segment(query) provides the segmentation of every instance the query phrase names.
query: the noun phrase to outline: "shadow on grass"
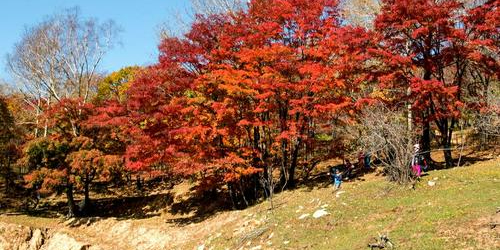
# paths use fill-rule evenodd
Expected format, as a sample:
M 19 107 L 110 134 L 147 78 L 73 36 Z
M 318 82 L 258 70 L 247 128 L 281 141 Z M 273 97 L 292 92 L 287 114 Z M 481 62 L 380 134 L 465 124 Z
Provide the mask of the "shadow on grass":
M 172 219 L 167 220 L 167 222 L 181 226 L 204 221 L 212 217 L 219 212 L 234 210 L 235 209 L 227 192 L 211 193 L 200 194 L 193 190 L 180 199 L 176 199 L 172 193 L 166 193 L 150 195 L 145 195 L 151 190 L 143 192 L 145 194 L 130 194 L 124 197 L 103 198 L 93 199 L 92 202 L 94 209 L 87 214 L 85 218 L 75 220 L 70 226 L 89 225 L 99 220 L 95 218 L 106 218 L 113 217 L 119 220 L 132 219 L 140 219 L 149 218 L 160 215 L 159 211 L 163 209 L 172 215 Z M 50 218 L 57 218 L 61 217 L 67 213 L 67 204 L 63 201 L 50 204 L 44 203 L 39 205 L 37 209 L 13 210 L 13 213 L 24 214 L 31 216 Z M 305 179 L 298 178 L 296 188 L 305 188 L 306 191 L 311 191 L 315 188 L 326 188 L 331 187 L 332 183 L 331 177 L 328 173 L 328 170 L 319 171 Z M 491 159 L 491 152 L 475 152 L 463 155 L 460 160 L 460 166 L 467 166 L 482 161 Z M 373 167 L 369 170 L 357 167 L 353 172 L 353 176 L 348 180 L 344 180 L 344 182 L 352 182 L 365 181 L 365 175 L 376 171 Z M 16 197 L 7 199 L 2 198 L 0 201 L 0 212 L 12 211 L 4 208 L 11 202 L 9 199 L 21 199 L 24 197 Z M 432 169 L 442 169 L 446 167 L 443 163 L 435 162 Z M 115 196 L 119 193 L 115 190 L 108 190 L 104 187 L 105 194 Z M 342 171 L 346 171 L 342 164 L 333 166 Z M 258 201 L 254 201 L 250 206 L 260 203 L 263 199 L 259 199 Z M 383 175 L 383 171 L 377 171 L 377 175 Z M 455 167 L 458 160 L 456 156 L 455 161 Z M 282 190 L 278 189 L 275 194 Z
M 311 191 L 315 188 L 323 188 L 332 187 L 333 181 L 332 176 L 328 174 L 328 170 L 314 175 L 310 175 L 307 179 L 302 179 L 298 181 L 297 189 L 298 188 L 306 187 L 306 191 Z M 342 164 L 338 164 L 340 165 L 330 166 L 339 170 L 343 175 L 343 182 L 348 182 L 365 181 L 364 175 L 375 172 L 376 168 L 371 168 L 369 169 L 357 167 L 353 170 L 349 178 L 345 177 L 346 167 Z M 377 172 L 377 175 L 383 175 L 383 173 Z
M 217 197 L 213 197 L 201 195 L 191 195 L 186 199 L 173 204 L 170 206 L 169 211 L 172 215 L 181 217 L 167 220 L 167 223 L 171 223 L 180 226 L 184 226 L 193 223 L 198 223 L 203 221 L 211 217 L 219 212 L 234 210 L 231 205 L 228 201 L 224 199 L 226 195 L 222 194 Z
M 454 157 L 453 159 L 453 163 L 452 167 L 447 167 L 445 163 L 443 162 L 439 162 L 433 161 L 431 165 L 431 170 L 452 169 L 450 168 L 461 167 L 466 167 L 472 165 L 476 163 L 485 161 L 493 159 L 494 157 L 491 152 L 485 151 L 487 152 L 481 151 L 482 152 L 474 151 L 463 155 L 460 157 Z
M 167 220 L 167 222 L 181 226 L 201 222 L 211 217 L 218 212 L 233 210 L 231 203 L 227 201 L 227 195 L 223 193 L 215 195 L 200 195 L 193 191 L 183 199 L 174 201 L 174 196 L 171 192 L 167 193 L 151 195 L 144 195 L 138 194 L 133 196 L 104 198 L 91 199 L 91 208 L 86 213 L 65 222 L 68 227 L 88 226 L 102 219 L 111 218 L 116 218 L 117 220 L 138 219 L 144 219 L 159 216 L 161 210 L 165 209 L 176 218 Z M 22 206 L 6 208 L 4 207 L 0 208 L 1 213 L 7 215 L 24 215 L 43 218 L 64 218 L 68 210 L 67 203 L 63 200 L 55 202 L 44 202 L 43 198 L 36 208 L 26 208 Z M 10 199 L 2 199 L 0 203 L 6 203 Z M 82 202 L 80 200 L 75 200 L 76 205 Z M 9 198 L 17 201 L 22 198 Z
M 116 198 L 109 198 L 97 199 L 92 201 L 93 209 L 86 215 L 96 217 L 115 217 L 119 219 L 131 219 L 129 218 L 141 219 L 153 217 L 159 215 L 159 209 L 166 207 L 172 204 L 174 199 L 173 195 L 169 192 L 164 194 L 159 194 L 143 196 L 135 196 Z

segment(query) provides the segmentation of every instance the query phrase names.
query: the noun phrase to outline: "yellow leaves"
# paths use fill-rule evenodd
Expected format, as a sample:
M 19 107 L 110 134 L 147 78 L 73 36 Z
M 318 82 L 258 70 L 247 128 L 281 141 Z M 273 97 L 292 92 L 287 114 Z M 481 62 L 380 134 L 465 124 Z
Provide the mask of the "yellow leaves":
M 194 90 L 189 89 L 184 92 L 184 96 L 186 96 L 188 98 L 194 98 L 198 95 L 197 94 Z
M 372 91 L 369 96 L 369 97 L 375 99 L 377 99 L 385 101 L 393 101 L 394 99 L 394 97 L 391 97 L 391 94 L 389 90 L 385 89 L 376 89 Z
M 148 124 L 148 119 L 147 119 L 143 120 L 143 121 L 139 123 L 139 127 L 142 129 L 146 129 Z
M 140 67 L 136 66 L 129 66 L 131 67 L 126 67 L 112 73 L 102 80 L 98 85 L 98 89 L 96 98 L 100 101 L 109 100 L 111 99 L 119 101 L 124 101 L 127 92 L 130 86 L 130 84 L 134 79 L 136 75 L 141 69 Z

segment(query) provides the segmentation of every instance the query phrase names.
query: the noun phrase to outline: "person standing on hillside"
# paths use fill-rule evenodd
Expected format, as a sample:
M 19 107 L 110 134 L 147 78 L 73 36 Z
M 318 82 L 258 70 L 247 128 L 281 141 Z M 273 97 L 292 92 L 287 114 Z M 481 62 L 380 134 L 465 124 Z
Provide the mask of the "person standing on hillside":
M 345 162 L 345 171 L 344 173 L 347 180 L 351 178 L 353 178 L 353 172 L 355 168 L 354 164 L 351 163 L 349 159 L 346 159 Z
M 360 150 L 358 154 L 358 165 L 359 169 L 363 169 L 364 168 L 364 164 L 365 154 L 360 148 Z
M 371 154 L 372 153 L 368 152 L 364 154 L 364 166 L 366 170 L 369 170 L 371 167 Z
M 422 168 L 427 168 L 427 164 L 425 158 L 421 153 L 420 150 L 420 146 L 419 144 L 415 144 L 414 147 L 414 155 L 412 158 L 411 167 L 412 165 L 412 171 L 414 175 L 418 178 L 420 178 L 422 170 Z
M 340 169 L 335 169 L 335 174 L 333 176 L 334 187 L 334 191 L 338 190 L 338 188 L 339 190 L 342 182 L 342 175 L 339 170 Z
M 330 167 L 328 175 L 330 174 L 334 189 L 333 191 L 339 190 L 342 182 L 342 175 L 340 171 L 336 168 Z

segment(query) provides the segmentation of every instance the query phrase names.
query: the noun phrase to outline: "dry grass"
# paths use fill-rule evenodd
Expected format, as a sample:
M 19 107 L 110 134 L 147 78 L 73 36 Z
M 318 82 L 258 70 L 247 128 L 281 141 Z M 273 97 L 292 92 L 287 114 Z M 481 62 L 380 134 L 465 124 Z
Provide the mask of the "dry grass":
M 317 184 L 278 194 L 274 200 L 275 208 L 271 211 L 269 202 L 264 202 L 242 211 L 232 211 L 220 212 L 195 222 L 178 224 L 175 220 L 188 217 L 193 214 L 171 214 L 167 207 L 158 215 L 141 219 L 121 218 L 109 218 L 78 227 L 66 228 L 56 219 L 23 216 L 0 216 L 0 221 L 37 227 L 57 228 L 91 244 L 122 249 L 195 249 L 202 244 L 207 249 L 251 249 L 259 245 L 263 249 L 367 249 L 367 245 L 379 233 L 387 233 L 398 249 L 500 249 L 500 238 L 498 229 L 490 229 L 487 224 L 494 219 L 496 209 L 500 206 L 500 158 L 477 163 L 470 166 L 445 170 L 432 171 L 419 182 L 414 189 L 394 185 L 385 181 L 383 176 L 373 173 L 365 176 L 360 180 L 342 184 L 344 193 L 336 197 L 330 186 Z M 304 219 L 298 219 L 301 215 L 307 213 L 312 214 L 320 208 L 325 208 L 330 214 L 315 220 L 310 216 Z M 184 184 L 177 187 L 180 194 L 174 197 L 175 202 L 186 198 L 185 193 L 189 192 L 189 187 Z M 435 186 L 428 186 L 427 181 L 436 181 Z
M 266 249 L 366 249 L 366 245 L 379 233 L 387 233 L 399 249 L 500 249 L 500 237 L 498 229 L 489 229 L 487 223 L 495 214 L 496 208 L 500 206 L 500 159 L 475 164 L 469 167 L 446 170 L 432 171 L 418 183 L 415 190 L 396 186 L 384 181 L 382 177 L 370 176 L 363 182 L 344 183 L 343 194 L 337 199 L 330 188 L 316 188 L 312 190 L 305 188 L 280 194 L 275 202 L 281 204 L 276 210 L 268 211 L 269 204 L 265 203 L 254 207 L 244 212 L 258 215 L 256 221 L 267 220 L 270 229 L 266 234 L 244 246 L 245 250 L 258 245 Z M 237 248 L 239 237 L 230 230 L 223 230 L 220 239 L 213 243 L 214 249 Z M 318 219 L 308 218 L 300 220 L 299 216 L 306 213 L 311 214 L 325 205 L 330 215 Z M 435 181 L 436 185 L 431 187 L 427 185 L 427 181 Z

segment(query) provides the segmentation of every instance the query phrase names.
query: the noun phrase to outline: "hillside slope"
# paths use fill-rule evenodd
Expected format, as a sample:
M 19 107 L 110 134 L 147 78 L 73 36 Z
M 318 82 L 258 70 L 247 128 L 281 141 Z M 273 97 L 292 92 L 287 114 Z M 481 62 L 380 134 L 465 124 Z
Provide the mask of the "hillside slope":
M 274 210 L 268 201 L 242 211 L 221 212 L 200 222 L 183 225 L 170 223 L 166 214 L 141 220 L 121 219 L 99 219 L 95 218 L 59 223 L 47 219 L 22 216 L 0 216 L 0 249 L 12 249 L 8 242 L 20 242 L 19 237 L 27 234 L 15 233 L 16 228 L 13 223 L 34 227 L 48 226 L 42 248 L 48 250 L 53 236 L 60 241 L 61 236 L 74 238 L 73 245 L 96 249 L 316 249 L 368 249 L 367 244 L 373 242 L 378 233 L 387 234 L 397 249 L 500 249 L 500 225 L 493 228 L 491 223 L 500 223 L 500 213 L 496 212 L 500 205 L 500 158 L 464 167 L 430 172 L 419 181 L 414 189 L 394 185 L 386 182 L 381 175 L 370 174 L 357 181 L 344 183 L 341 192 L 333 193 L 330 185 L 323 183 L 281 193 L 273 199 Z M 327 213 L 317 219 L 313 216 Z

